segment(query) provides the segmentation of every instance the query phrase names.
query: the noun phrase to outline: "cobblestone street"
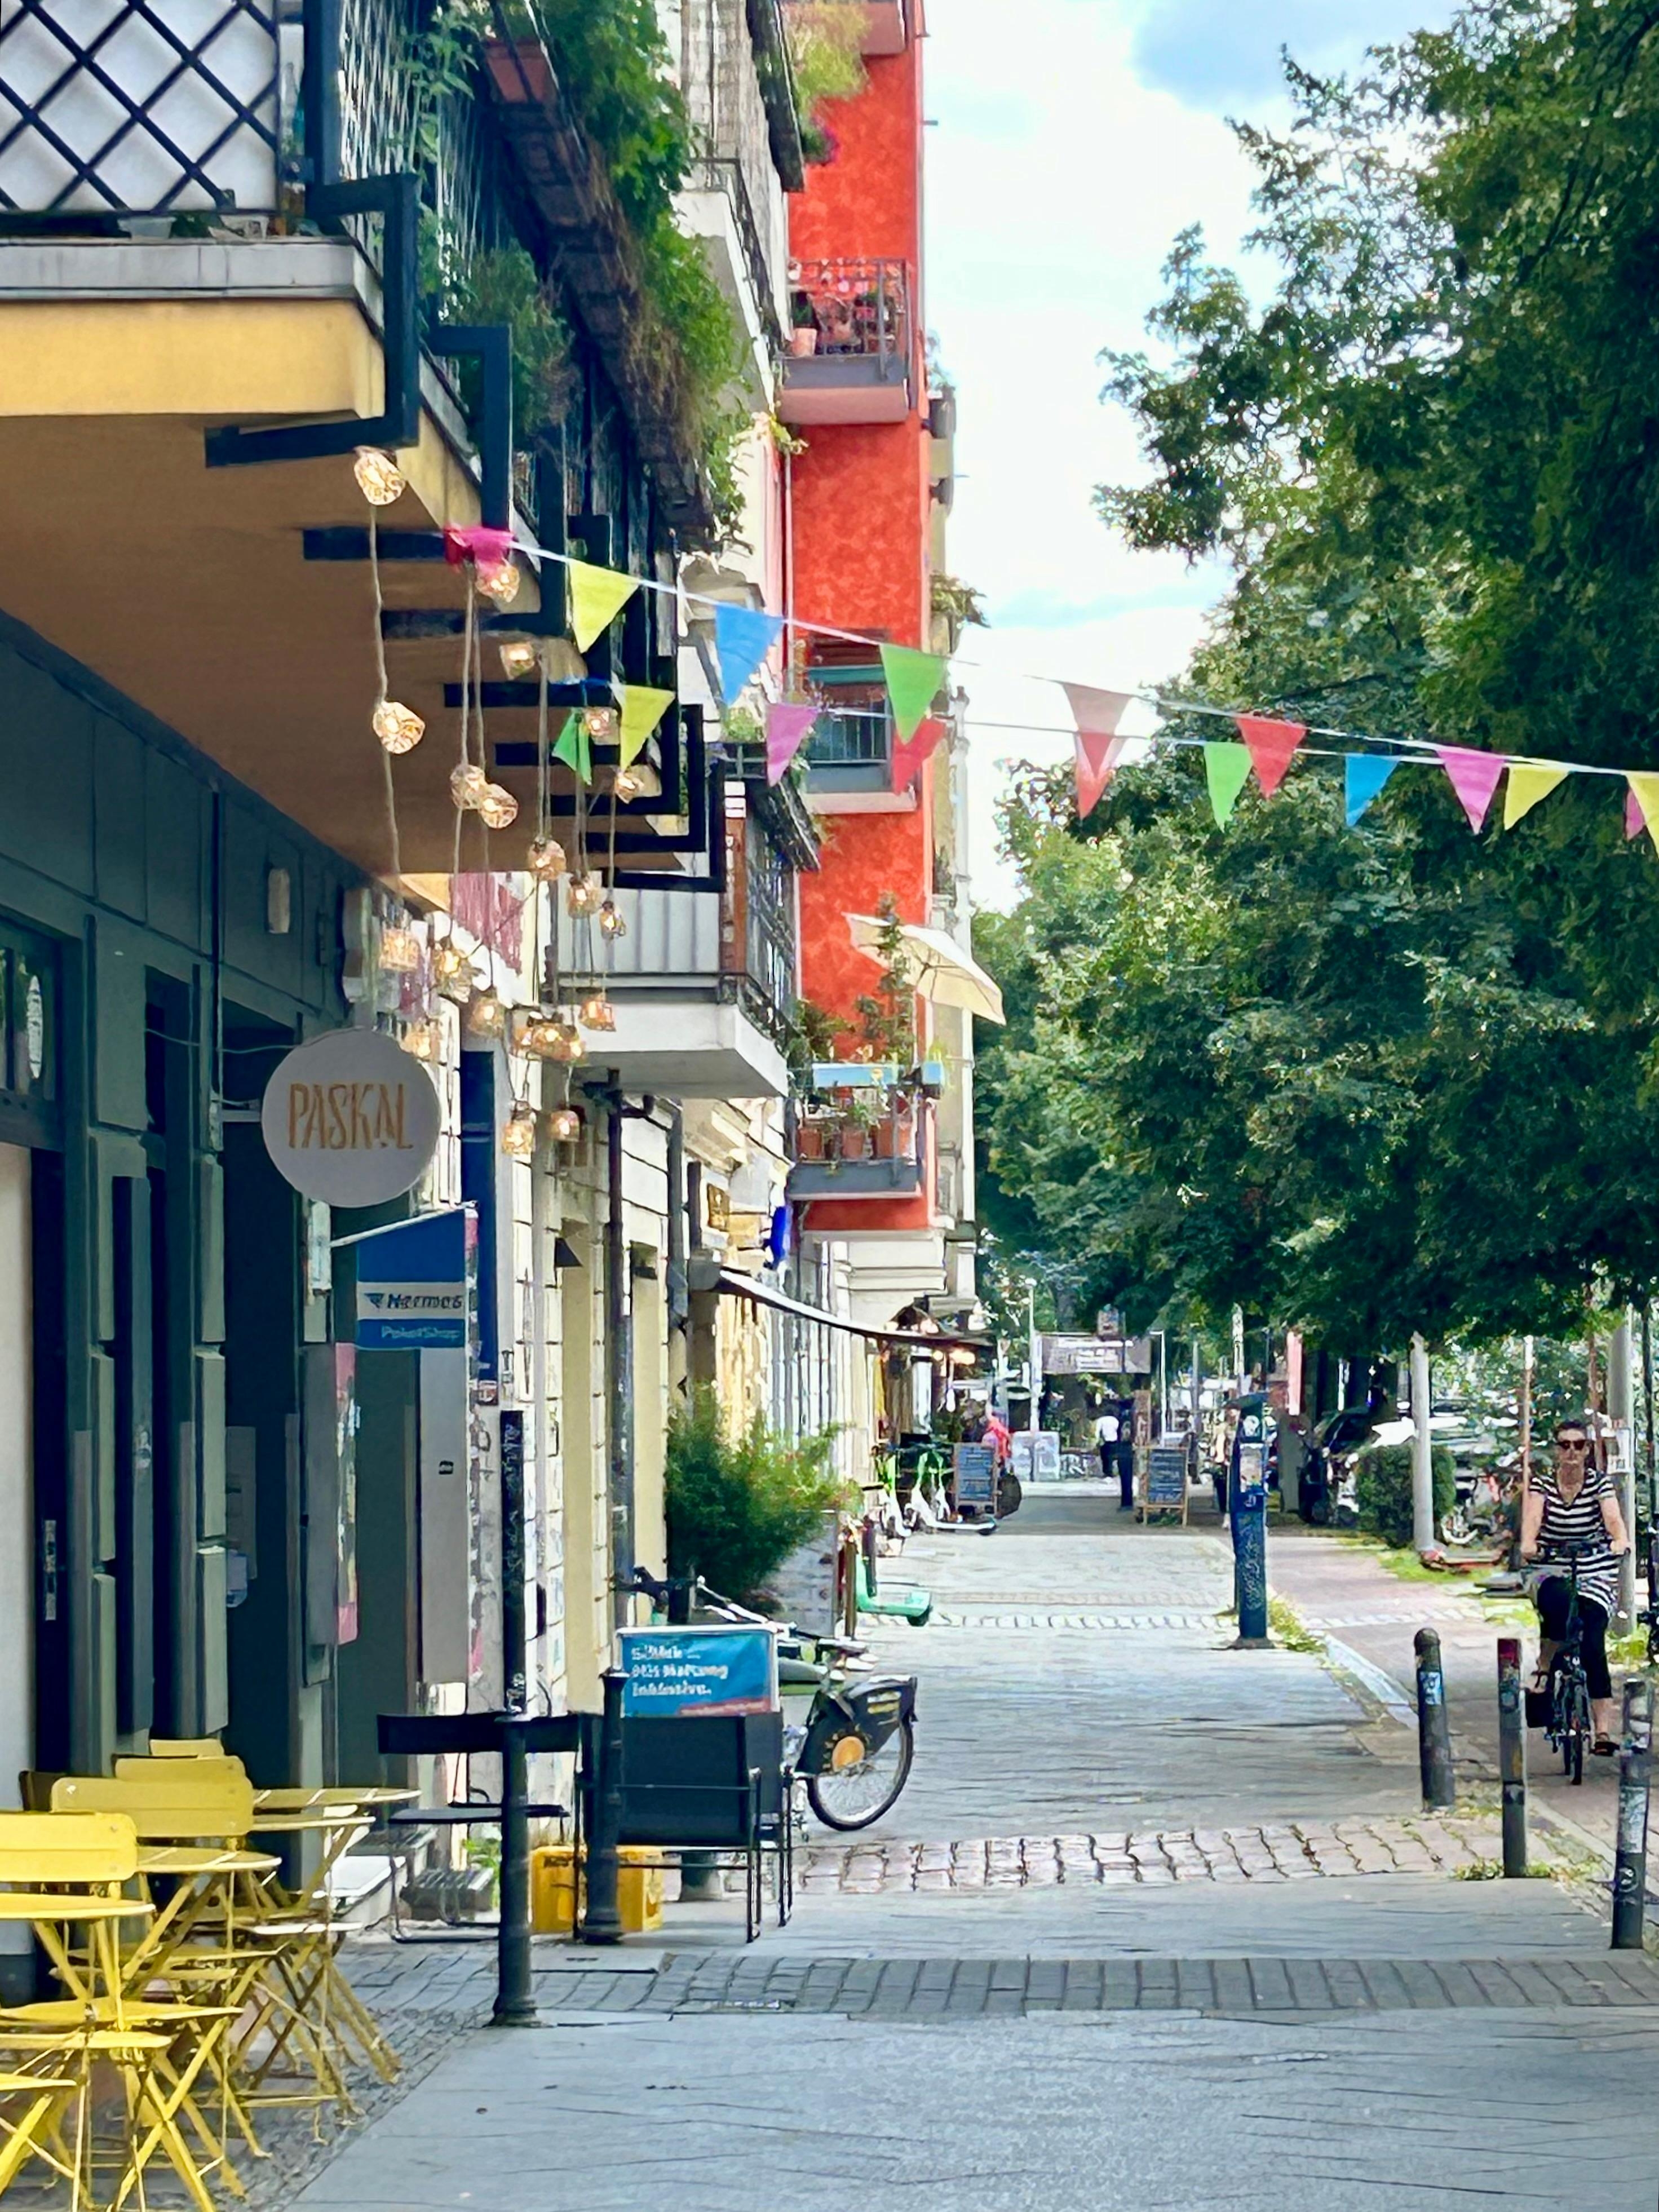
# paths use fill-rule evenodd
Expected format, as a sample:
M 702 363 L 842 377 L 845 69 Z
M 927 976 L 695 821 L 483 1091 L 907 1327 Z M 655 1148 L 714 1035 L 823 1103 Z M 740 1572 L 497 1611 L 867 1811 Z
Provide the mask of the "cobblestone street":
M 948 1534 L 912 1542 L 888 1574 L 934 1589 L 939 1611 L 926 1631 L 883 1626 L 874 1638 L 878 1662 L 919 1675 L 918 1758 L 908 1789 L 882 1827 L 844 1838 L 811 1829 L 798 1856 L 795 1917 L 744 1947 L 736 1906 L 668 1905 L 664 1929 L 606 1954 L 537 1943 L 540 2033 L 462 2032 L 487 2016 L 495 1967 L 490 1947 L 399 1948 L 366 1936 L 350 1954 L 356 1984 L 422 2057 L 418 2087 L 331 2150 L 307 2152 L 284 2203 L 318 2212 L 391 2203 L 423 2210 L 489 2199 L 503 2212 L 647 2212 L 671 2164 L 683 2212 L 787 2196 L 806 2207 L 933 2205 L 945 2212 L 1158 2207 L 1413 2212 L 1447 2194 L 1567 2211 L 1589 2187 L 1606 2212 L 1651 2212 L 1659 2171 L 1659 2121 L 1630 2089 L 1631 2130 L 1613 2142 L 1530 2118 L 1620 2094 L 1659 2051 L 1659 1966 L 1643 1954 L 1610 1954 L 1596 1867 L 1541 1832 L 1533 1854 L 1562 1879 L 1500 1882 L 1492 1794 L 1478 1784 L 1451 1815 L 1420 1812 L 1414 1737 L 1389 1689 L 1308 1650 L 1231 1650 L 1228 1553 L 1214 1530 L 1131 1528 L 1093 1488 L 1037 1495 L 991 1540 Z M 1316 2069 L 1323 2120 L 1267 2086 L 1290 2064 Z M 1333 2112 L 1364 2122 L 1330 2157 Z M 1393 1612 L 1388 1591 L 1346 1611 Z

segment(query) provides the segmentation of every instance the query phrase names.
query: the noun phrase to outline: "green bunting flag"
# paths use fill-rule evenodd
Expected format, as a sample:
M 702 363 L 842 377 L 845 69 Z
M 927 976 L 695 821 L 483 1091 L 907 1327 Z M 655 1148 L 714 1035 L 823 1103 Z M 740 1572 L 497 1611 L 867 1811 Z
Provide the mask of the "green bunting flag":
M 1224 827 L 1230 819 L 1237 798 L 1251 770 L 1252 763 L 1249 747 L 1238 742 L 1207 742 L 1204 744 L 1205 769 L 1209 794 L 1217 824 Z
M 944 657 L 899 646 L 882 644 L 879 648 L 884 674 L 900 739 L 909 741 L 926 718 L 945 680 L 948 663 Z
M 551 756 L 571 768 L 585 786 L 592 782 L 591 747 L 584 714 L 573 711 L 568 714 L 563 730 L 550 749 Z

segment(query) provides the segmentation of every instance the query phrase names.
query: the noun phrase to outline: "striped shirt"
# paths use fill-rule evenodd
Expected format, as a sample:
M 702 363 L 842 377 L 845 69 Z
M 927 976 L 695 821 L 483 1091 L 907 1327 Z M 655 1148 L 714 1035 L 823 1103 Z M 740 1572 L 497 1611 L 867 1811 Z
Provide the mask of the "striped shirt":
M 1529 1492 L 1545 1499 L 1538 1540 L 1543 1564 L 1549 1565 L 1548 1554 L 1568 1544 L 1592 1547 L 1577 1559 L 1578 1583 L 1581 1594 L 1595 1599 L 1611 1617 L 1618 1606 L 1619 1565 L 1608 1538 L 1602 1510 L 1602 1499 L 1620 1494 L 1614 1477 L 1591 1464 L 1586 1470 L 1583 1485 L 1570 1502 L 1562 1495 L 1556 1468 L 1535 1468 L 1530 1475 Z M 1570 1572 L 1569 1563 L 1559 1561 L 1557 1571 Z

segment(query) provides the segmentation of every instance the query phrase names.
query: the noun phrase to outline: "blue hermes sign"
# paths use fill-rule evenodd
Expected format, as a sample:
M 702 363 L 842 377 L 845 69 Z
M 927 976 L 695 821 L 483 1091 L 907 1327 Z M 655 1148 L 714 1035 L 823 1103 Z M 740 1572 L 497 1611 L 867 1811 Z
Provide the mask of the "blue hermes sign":
M 356 1344 L 364 1349 L 465 1350 L 469 1341 L 469 1265 L 472 1224 L 466 1209 L 458 1208 L 387 1228 L 356 1241 Z
M 776 1642 L 771 1629 L 740 1626 L 637 1628 L 621 1632 L 624 1715 L 657 1717 L 763 1713 L 778 1710 Z

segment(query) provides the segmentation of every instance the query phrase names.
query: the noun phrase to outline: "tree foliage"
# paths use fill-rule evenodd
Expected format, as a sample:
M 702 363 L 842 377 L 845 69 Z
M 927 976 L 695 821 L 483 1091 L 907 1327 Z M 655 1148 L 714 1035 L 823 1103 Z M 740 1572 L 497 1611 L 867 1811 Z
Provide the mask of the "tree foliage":
M 1224 833 L 1212 825 L 1197 751 L 1170 747 L 1119 775 L 1085 830 L 1071 822 L 1064 778 L 1030 771 L 1005 812 L 1025 894 L 1016 915 L 981 924 L 981 954 L 1005 983 L 1011 1026 L 986 1054 L 991 1208 L 1019 1208 L 1048 1249 L 1086 1261 L 1093 1288 L 1146 1319 L 1221 1314 L 1236 1301 L 1356 1352 L 1430 1336 L 1572 1328 L 1595 1288 L 1635 1295 L 1659 1279 L 1659 1212 L 1648 1167 L 1659 1137 L 1659 986 L 1650 954 L 1659 916 L 1655 855 L 1622 836 L 1622 781 L 1574 777 L 1514 830 L 1474 836 L 1437 771 L 1401 771 L 1355 832 L 1345 829 L 1337 764 L 1304 760 L 1271 802 L 1247 793 Z M 1486 0 L 1446 32 L 1376 55 L 1357 82 L 1290 74 L 1298 112 L 1283 136 L 1240 130 L 1257 173 L 1258 235 L 1280 274 L 1264 305 L 1184 234 L 1152 325 L 1166 357 L 1112 356 L 1108 394 L 1135 412 L 1149 467 L 1142 482 L 1102 488 L 1101 513 L 1134 544 L 1226 556 L 1234 587 L 1182 686 L 1188 697 L 1284 712 L 1311 725 L 1634 768 L 1659 765 L 1659 0 Z M 1197 717 L 1172 724 L 1178 738 L 1218 734 Z

